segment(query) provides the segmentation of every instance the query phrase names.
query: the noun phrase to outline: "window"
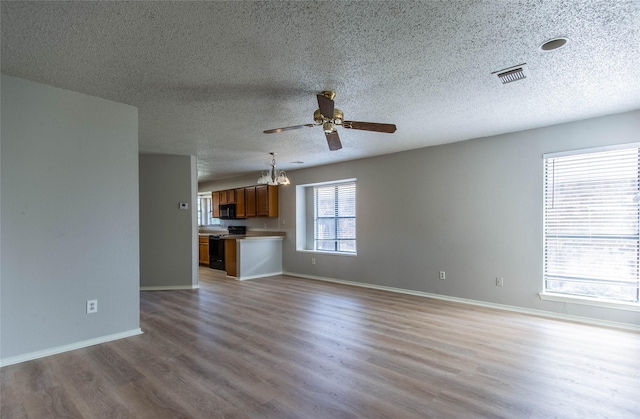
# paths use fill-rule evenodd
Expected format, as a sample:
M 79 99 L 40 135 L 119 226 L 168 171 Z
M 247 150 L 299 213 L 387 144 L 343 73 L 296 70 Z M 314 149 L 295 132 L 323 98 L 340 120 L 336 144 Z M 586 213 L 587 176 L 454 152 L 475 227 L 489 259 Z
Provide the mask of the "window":
M 356 182 L 348 182 L 344 183 L 338 183 L 313 186 L 314 204 L 314 250 L 349 253 L 356 253 Z
M 212 218 L 212 201 L 211 194 L 210 193 L 206 194 L 198 194 L 198 222 L 199 226 L 216 225 L 220 225 L 220 221 L 219 218 Z
M 639 174 L 640 168 L 638 143 L 626 147 L 601 149 L 570 153 L 560 153 L 544 156 L 544 292 L 636 303 L 639 301 Z

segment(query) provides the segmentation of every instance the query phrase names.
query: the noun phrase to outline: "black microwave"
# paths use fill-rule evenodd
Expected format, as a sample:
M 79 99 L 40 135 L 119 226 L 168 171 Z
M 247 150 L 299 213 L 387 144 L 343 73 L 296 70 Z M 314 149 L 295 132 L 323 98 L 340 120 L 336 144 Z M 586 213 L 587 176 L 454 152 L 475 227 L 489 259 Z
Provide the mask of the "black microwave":
M 236 204 L 221 204 L 220 206 L 219 204 L 219 209 L 220 219 L 236 219 Z

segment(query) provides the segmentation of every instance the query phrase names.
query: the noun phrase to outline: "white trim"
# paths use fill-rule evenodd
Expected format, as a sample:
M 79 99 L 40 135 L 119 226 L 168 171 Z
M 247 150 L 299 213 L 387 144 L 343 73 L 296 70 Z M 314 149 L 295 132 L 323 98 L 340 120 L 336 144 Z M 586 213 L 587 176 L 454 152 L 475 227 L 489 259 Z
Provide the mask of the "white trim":
M 583 149 L 573 150 L 568 150 L 559 152 L 555 152 L 543 154 L 543 159 L 547 159 L 581 154 L 588 154 L 592 153 L 619 150 L 631 148 L 640 148 L 640 142 L 633 142 L 631 143 L 626 143 L 614 145 L 597 147 Z
M 144 332 L 139 328 L 124 332 L 103 336 L 66 345 L 60 346 L 3 359 L 0 359 L 0 367 L 3 367 L 53 355 L 87 347 L 112 341 L 130 337 L 142 334 Z
M 187 290 L 198 289 L 200 285 L 177 285 L 175 286 L 152 286 L 140 287 L 140 291 L 158 291 L 179 290 Z
M 325 251 L 318 250 L 304 249 L 296 249 L 297 252 L 306 253 L 319 254 L 323 254 L 341 256 L 357 257 L 357 252 L 347 252 Z
M 538 294 L 542 300 L 554 301 L 561 302 L 578 304 L 617 309 L 631 311 L 640 312 L 640 304 L 636 303 L 618 301 L 594 298 L 553 293 L 543 292 Z
M 271 241 L 280 241 L 284 240 L 285 236 L 252 236 L 246 237 L 247 236 L 243 237 L 237 238 L 234 240 L 241 241 L 254 241 L 258 240 Z
M 318 182 L 314 183 L 303 184 L 295 185 L 304 188 L 311 187 L 329 185 L 333 185 L 333 184 L 337 185 L 345 183 L 353 183 L 357 182 L 357 178 L 350 178 L 346 179 L 343 179 L 327 181 Z
M 255 279 L 273 276 L 279 275 L 283 275 L 283 271 L 278 271 L 280 272 L 267 273 L 255 275 L 251 275 L 239 277 L 227 276 L 228 278 L 232 278 L 240 281 L 247 280 Z
M 634 325 L 630 324 L 589 318 L 545 311 L 518 307 L 475 300 L 436 294 L 398 288 L 344 280 L 323 277 L 289 272 L 284 272 L 285 275 L 323 281 L 327 282 L 331 282 L 360 287 L 380 290 L 448 301 L 514 312 L 549 318 L 583 323 L 635 331 L 640 331 L 640 325 Z

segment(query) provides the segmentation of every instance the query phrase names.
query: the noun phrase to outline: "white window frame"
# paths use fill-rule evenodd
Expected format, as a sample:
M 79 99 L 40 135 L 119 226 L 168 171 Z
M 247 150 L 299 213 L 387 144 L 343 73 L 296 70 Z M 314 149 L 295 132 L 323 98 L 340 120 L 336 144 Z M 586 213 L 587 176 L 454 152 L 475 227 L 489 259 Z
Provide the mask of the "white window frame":
M 553 276 L 547 277 L 547 262 L 545 258 L 543 261 L 543 291 L 540 295 L 541 299 L 545 300 L 566 302 L 627 310 L 636 311 L 640 311 L 640 301 L 637 300 L 638 292 L 636 289 L 636 301 L 626 301 L 597 296 L 587 296 L 583 295 L 562 293 L 550 291 L 546 289 L 547 281 Z M 620 145 L 569 151 L 557 153 L 552 153 L 543 155 L 543 162 L 545 167 L 548 160 L 569 156 L 573 156 L 633 148 L 637 149 L 640 147 L 640 143 L 629 143 Z M 547 209 L 543 207 L 544 223 L 543 257 L 546 257 L 547 247 Z M 545 196 L 543 195 L 543 205 L 546 205 Z M 635 239 L 637 244 L 640 243 L 640 237 Z M 637 226 L 634 237 L 638 236 Z M 640 259 L 639 254 L 636 259 Z M 543 194 L 547 194 L 544 190 Z M 546 179 L 544 184 L 546 186 Z M 640 225 L 639 219 L 638 225 Z
M 345 254 L 357 254 L 357 240 L 356 223 L 357 219 L 356 208 L 356 181 L 342 181 L 333 183 L 313 186 L 314 196 L 314 251 L 319 252 L 323 252 Z M 340 198 L 345 199 L 345 196 L 339 192 L 339 188 L 343 186 L 350 186 L 353 185 L 353 191 L 354 209 L 353 216 L 342 216 L 338 214 L 338 209 L 340 205 Z M 333 208 L 333 216 L 319 215 L 318 200 L 318 189 L 333 189 L 334 208 Z M 334 230 L 331 238 L 319 238 L 319 233 L 321 220 L 333 220 Z M 353 237 L 340 237 L 340 221 L 344 219 L 353 220 Z M 354 247 L 354 251 L 339 250 L 339 246 L 340 241 L 353 241 Z M 331 241 L 334 245 L 334 249 L 318 249 L 318 242 L 323 242 Z
M 212 201 L 211 192 L 206 193 L 198 193 L 198 205 L 197 209 L 198 225 L 201 227 L 213 226 L 217 226 L 221 225 L 220 218 L 211 218 L 212 212 Z M 206 211 L 208 215 L 205 219 L 202 213 L 203 210 Z M 205 204 L 203 209 L 203 201 L 208 201 L 208 204 Z
M 296 252 L 336 255 L 349 257 L 353 257 L 357 256 L 357 178 L 351 178 L 330 181 L 296 185 Z M 356 224 L 356 252 L 351 252 L 337 251 L 317 250 L 315 247 L 315 220 L 314 187 L 321 186 L 327 186 L 347 183 L 356 183 Z

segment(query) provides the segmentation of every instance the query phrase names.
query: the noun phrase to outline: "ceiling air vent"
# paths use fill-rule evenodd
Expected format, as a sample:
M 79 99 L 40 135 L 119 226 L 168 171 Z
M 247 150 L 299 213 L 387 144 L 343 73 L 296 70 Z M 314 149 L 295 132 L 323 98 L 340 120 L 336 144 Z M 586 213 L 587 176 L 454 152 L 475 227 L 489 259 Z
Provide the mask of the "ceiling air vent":
M 501 84 L 505 84 L 525 79 L 531 76 L 526 65 L 526 64 L 522 64 L 512 67 L 491 73 L 497 75 L 498 79 L 501 83 Z

